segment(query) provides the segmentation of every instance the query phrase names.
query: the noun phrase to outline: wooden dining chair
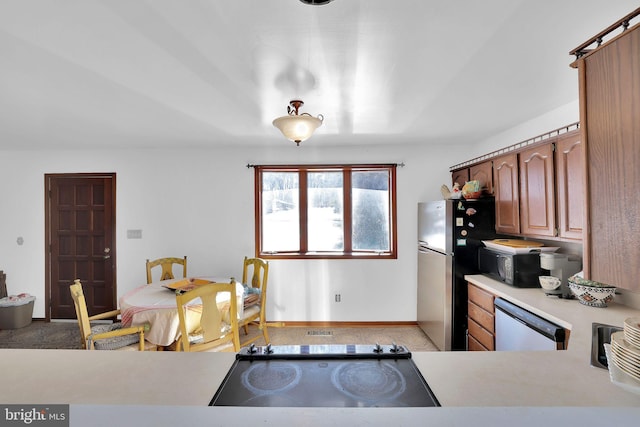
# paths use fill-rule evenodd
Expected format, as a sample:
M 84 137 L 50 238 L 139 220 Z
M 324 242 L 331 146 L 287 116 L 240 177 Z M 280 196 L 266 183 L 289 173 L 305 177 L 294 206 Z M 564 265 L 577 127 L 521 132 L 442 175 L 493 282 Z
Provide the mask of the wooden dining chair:
M 121 313 L 119 309 L 90 316 L 89 317 L 81 282 L 77 278 L 70 287 L 70 291 L 74 304 L 79 326 L 83 349 L 92 350 L 126 350 L 153 351 L 157 350 L 157 346 L 145 341 L 144 337 L 144 333 L 150 329 L 148 324 L 123 328 L 121 323 L 117 322 L 110 324 L 100 324 L 92 326 L 91 321 L 114 318 Z
M 152 283 L 152 274 L 151 269 L 157 266 L 161 266 L 162 271 L 159 280 L 166 280 L 175 278 L 173 272 L 173 266 L 177 264 L 182 266 L 183 273 L 182 277 L 185 278 L 187 277 L 187 255 L 183 258 L 169 257 L 165 258 L 161 258 L 151 261 L 148 258 L 146 261 L 146 266 L 147 284 Z
M 251 295 L 255 293 L 259 297 L 255 304 L 248 306 L 245 304 L 242 317 L 239 321 L 239 326 L 243 328 L 245 336 L 249 334 L 249 325 L 254 324 L 261 330 L 266 344 L 270 343 L 267 326 L 274 327 L 281 327 L 285 324 L 281 322 L 273 322 L 267 323 L 266 316 L 266 306 L 269 265 L 268 261 L 260 258 L 250 258 L 245 256 L 243 266 L 242 284 L 247 288 L 248 293 L 245 297 L 245 301 L 251 299 Z M 241 345 L 245 346 L 259 339 L 259 335 L 242 342 Z
M 236 281 L 232 278 L 229 283 L 219 283 L 213 282 L 197 286 L 192 290 L 183 293 L 177 292 L 176 299 L 181 335 L 177 343 L 176 350 L 188 352 L 204 351 L 213 349 L 227 343 L 232 343 L 234 351 L 238 352 L 240 348 L 237 310 Z M 200 324 L 194 330 L 190 330 L 187 320 L 187 310 L 201 310 Z M 219 293 L 229 293 L 228 300 L 222 297 L 219 303 L 217 299 Z M 190 301 L 200 298 L 201 305 L 189 306 Z

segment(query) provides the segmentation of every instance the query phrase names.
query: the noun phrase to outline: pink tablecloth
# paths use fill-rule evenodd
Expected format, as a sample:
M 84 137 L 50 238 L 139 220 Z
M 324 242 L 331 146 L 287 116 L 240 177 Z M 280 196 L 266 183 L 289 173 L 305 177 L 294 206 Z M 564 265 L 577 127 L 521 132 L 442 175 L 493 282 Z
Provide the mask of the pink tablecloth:
M 183 279 L 172 279 L 141 286 L 132 290 L 121 297 L 119 302 L 122 315 L 121 323 L 125 326 L 149 323 L 151 328 L 145 334 L 145 339 L 154 344 L 161 346 L 168 346 L 175 342 L 180 336 L 179 320 L 174 292 L 162 286 L 170 284 Z M 199 325 L 201 313 L 200 307 L 196 299 L 193 305 L 186 312 L 187 327 L 191 331 Z M 243 303 L 243 287 L 239 282 L 237 286 L 238 306 L 238 317 L 242 317 Z M 228 282 L 229 279 L 216 279 L 203 277 L 201 278 L 219 282 Z M 220 294 L 218 302 L 222 302 L 227 294 Z

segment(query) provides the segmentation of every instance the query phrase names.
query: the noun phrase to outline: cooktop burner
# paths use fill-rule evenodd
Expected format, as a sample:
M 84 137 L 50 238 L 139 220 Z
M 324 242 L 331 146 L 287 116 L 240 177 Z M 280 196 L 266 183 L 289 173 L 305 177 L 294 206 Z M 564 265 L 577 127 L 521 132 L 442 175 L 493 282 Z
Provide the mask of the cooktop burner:
M 236 356 L 236 360 L 211 401 L 209 406 L 342 407 L 425 406 L 440 406 L 438 402 L 412 360 L 410 352 L 400 345 L 382 346 L 377 345 L 320 345 L 245 347 Z
M 241 374 L 241 379 L 242 385 L 255 394 L 270 394 L 287 391 L 299 384 L 302 374 L 302 370 L 300 366 L 290 362 L 275 362 L 268 364 L 255 363 L 251 365 L 248 369 Z

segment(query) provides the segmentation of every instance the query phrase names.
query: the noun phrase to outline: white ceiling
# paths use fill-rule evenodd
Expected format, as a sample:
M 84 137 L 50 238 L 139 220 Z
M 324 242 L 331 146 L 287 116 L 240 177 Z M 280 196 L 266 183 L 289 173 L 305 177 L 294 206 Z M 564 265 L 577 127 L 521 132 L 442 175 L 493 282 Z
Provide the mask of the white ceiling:
M 290 99 L 300 98 L 306 102 L 301 111 L 324 115 L 325 123 L 306 144 L 419 143 L 477 141 L 577 99 L 577 72 L 569 67 L 569 51 L 637 7 L 633 0 L 466 0 L 336 0 L 324 6 L 307 6 L 296 0 L 0 0 L 0 148 L 205 147 L 220 145 L 288 144 L 270 122 L 285 113 Z

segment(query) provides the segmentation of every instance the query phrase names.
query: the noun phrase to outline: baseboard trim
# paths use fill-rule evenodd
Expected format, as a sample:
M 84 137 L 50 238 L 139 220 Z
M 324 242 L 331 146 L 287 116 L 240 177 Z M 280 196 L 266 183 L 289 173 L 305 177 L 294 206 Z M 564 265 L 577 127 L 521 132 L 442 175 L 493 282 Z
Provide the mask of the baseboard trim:
M 77 319 L 48 319 L 39 317 L 36 317 L 32 318 L 33 323 L 34 322 L 40 322 L 51 323 L 55 322 L 60 323 L 77 323 Z
M 345 322 L 321 321 L 282 321 L 285 327 L 321 327 L 325 328 L 329 327 L 333 328 L 348 327 L 352 328 L 356 327 L 360 328 L 373 327 L 401 327 L 416 326 L 419 324 L 415 321 L 385 322 L 376 321 L 374 322 L 353 322 L 349 321 Z
M 379 321 L 359 322 L 347 321 L 343 322 L 339 321 L 283 321 L 274 323 L 282 323 L 284 327 L 312 327 L 325 328 L 330 327 L 335 328 L 346 327 L 354 328 L 357 327 L 361 328 L 372 327 L 403 327 L 418 326 L 417 321 L 395 321 L 391 322 Z M 75 323 L 78 321 L 74 319 L 51 319 L 50 322 L 69 323 Z M 47 319 L 43 318 L 33 318 L 33 322 L 47 322 Z

